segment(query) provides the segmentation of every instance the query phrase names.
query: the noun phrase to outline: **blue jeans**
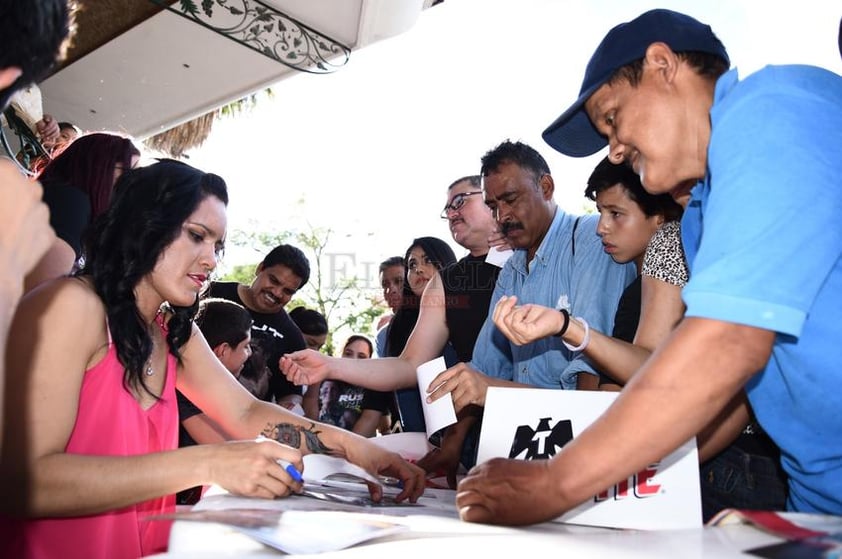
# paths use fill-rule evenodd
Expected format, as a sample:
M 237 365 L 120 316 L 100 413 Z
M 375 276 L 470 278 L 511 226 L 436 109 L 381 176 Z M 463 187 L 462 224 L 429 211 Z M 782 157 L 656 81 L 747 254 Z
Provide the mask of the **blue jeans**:
M 735 443 L 716 456 L 700 466 L 700 474 L 703 518 L 705 522 L 721 510 L 725 508 L 764 510 L 786 510 L 787 482 L 776 453 L 758 454 L 748 452 Z

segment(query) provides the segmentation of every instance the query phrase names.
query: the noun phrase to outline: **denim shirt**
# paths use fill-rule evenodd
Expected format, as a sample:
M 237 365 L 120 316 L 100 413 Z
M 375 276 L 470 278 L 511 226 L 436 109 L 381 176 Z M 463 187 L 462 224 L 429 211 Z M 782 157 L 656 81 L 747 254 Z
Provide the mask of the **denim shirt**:
M 633 263 L 618 265 L 606 254 L 596 231 L 598 215 L 580 216 L 575 231 L 575 252 L 573 247 L 575 217 L 558 208 L 549 228 L 528 269 L 526 249 L 516 250 L 501 271 L 490 303 L 489 314 L 476 341 L 471 366 L 489 376 L 543 388 L 576 389 L 578 372 L 597 373 L 581 352 L 570 352 L 558 337 L 551 336 L 523 346 L 517 346 L 507 340 L 492 322 L 493 309 L 503 295 L 516 295 L 520 304 L 531 303 L 559 309 L 566 308 L 573 316 L 584 317 L 592 328 L 601 332 L 611 332 L 618 303 L 624 289 L 636 277 L 636 269 Z

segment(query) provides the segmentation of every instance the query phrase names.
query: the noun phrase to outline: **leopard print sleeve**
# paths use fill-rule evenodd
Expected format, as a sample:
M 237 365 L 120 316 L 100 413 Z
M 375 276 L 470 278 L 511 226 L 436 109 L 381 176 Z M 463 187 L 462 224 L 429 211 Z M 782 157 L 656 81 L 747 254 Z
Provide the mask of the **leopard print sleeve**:
M 681 241 L 680 226 L 680 221 L 671 221 L 665 223 L 655 232 L 646 249 L 642 270 L 642 275 L 647 276 L 681 287 L 685 286 L 690 277 Z

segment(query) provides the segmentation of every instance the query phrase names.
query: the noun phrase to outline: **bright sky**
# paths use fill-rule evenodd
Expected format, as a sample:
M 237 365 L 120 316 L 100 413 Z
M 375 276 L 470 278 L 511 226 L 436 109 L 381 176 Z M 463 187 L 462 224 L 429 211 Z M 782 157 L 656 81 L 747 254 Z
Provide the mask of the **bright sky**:
M 229 230 L 301 230 L 309 225 L 334 229 L 331 252 L 348 254 L 338 259 L 339 273 L 365 274 L 365 262 L 376 264 L 387 256 L 402 254 L 415 236 L 435 235 L 451 243 L 459 256 L 464 254 L 438 215 L 444 204 L 446 186 L 458 177 L 478 172 L 480 156 L 506 138 L 521 140 L 535 147 L 547 160 L 555 178 L 557 203 L 576 214 L 588 207 L 582 193 L 588 174 L 604 153 L 578 160 L 561 156 L 542 141 L 540 133 L 577 96 L 586 62 L 603 35 L 614 25 L 655 7 L 669 7 L 709 23 L 728 49 L 733 63 L 744 75 L 769 63 L 812 63 L 842 73 L 836 37 L 842 9 L 825 0 L 773 3 L 763 0 L 650 1 L 587 0 L 449 0 L 422 13 L 416 25 L 405 33 L 353 52 L 349 64 L 332 75 L 297 75 L 274 86 L 275 99 L 263 99 L 253 113 L 217 122 L 209 142 L 191 154 L 190 163 L 225 177 L 230 188 Z M 260 261 L 261 254 L 230 248 L 223 267 Z

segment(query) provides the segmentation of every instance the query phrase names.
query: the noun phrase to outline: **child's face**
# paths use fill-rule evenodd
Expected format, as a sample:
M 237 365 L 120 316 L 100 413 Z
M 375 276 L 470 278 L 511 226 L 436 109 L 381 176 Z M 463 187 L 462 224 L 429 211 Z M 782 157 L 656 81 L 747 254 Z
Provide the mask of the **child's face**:
M 608 189 L 604 190 L 597 195 L 596 203 L 600 216 L 597 232 L 602 239 L 604 249 L 618 264 L 633 261 L 637 263 L 641 262 L 647 246 L 654 233 L 663 222 L 663 217 L 659 215 L 647 217 L 637 203 L 628 197 L 628 192 L 624 186 L 617 184 Z
M 307 348 L 316 351 L 318 351 L 326 344 L 327 334 L 316 335 L 312 335 L 308 334 L 302 332 Z
M 220 359 L 222 363 L 235 377 L 239 376 L 245 363 L 251 355 L 251 334 L 248 332 L 245 339 L 225 353 Z
M 346 345 L 343 351 L 342 357 L 356 359 L 367 359 L 372 358 L 368 344 L 361 340 L 354 340 L 354 341 Z

